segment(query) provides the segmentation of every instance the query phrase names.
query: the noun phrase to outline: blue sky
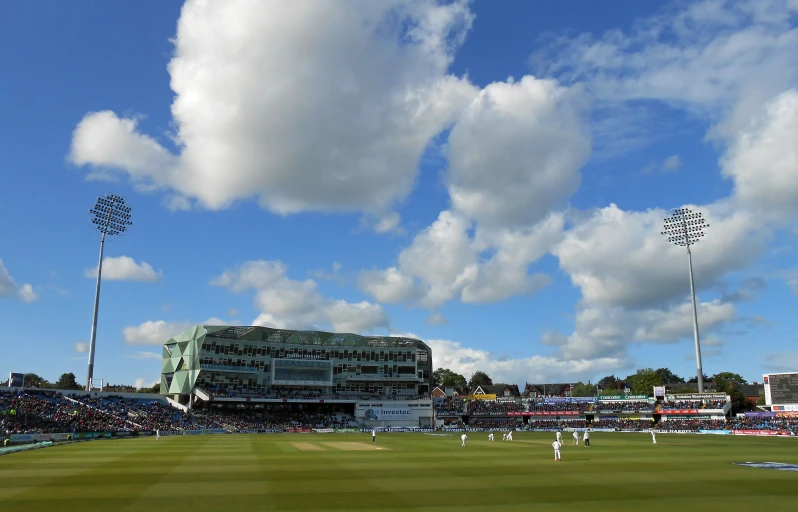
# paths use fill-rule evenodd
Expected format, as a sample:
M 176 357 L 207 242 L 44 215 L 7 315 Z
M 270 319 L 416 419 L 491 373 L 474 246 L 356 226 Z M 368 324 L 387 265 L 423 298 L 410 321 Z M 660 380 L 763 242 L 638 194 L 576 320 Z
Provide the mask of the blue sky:
M 150 384 L 159 378 L 160 341 L 193 323 L 218 322 L 417 336 L 432 343 L 438 364 L 469 374 L 479 369 L 508 382 L 585 380 L 663 365 L 688 378 L 695 372 L 686 255 L 659 235 L 666 210 L 688 204 L 703 212 L 712 227 L 694 251 L 705 372 L 734 371 L 757 381 L 763 372 L 798 369 L 796 324 L 798 164 L 797 4 L 788 1 L 643 3 L 443 2 L 402 0 L 392 3 L 344 2 L 332 4 L 260 2 L 158 2 L 146 7 L 114 2 L 4 2 L 0 8 L 0 45 L 4 70 L 0 83 L 0 314 L 5 327 L 0 373 L 33 371 L 53 380 L 66 370 L 85 377 L 98 244 L 86 212 L 102 193 L 122 194 L 134 210 L 132 231 L 106 246 L 95 377 L 116 383 Z

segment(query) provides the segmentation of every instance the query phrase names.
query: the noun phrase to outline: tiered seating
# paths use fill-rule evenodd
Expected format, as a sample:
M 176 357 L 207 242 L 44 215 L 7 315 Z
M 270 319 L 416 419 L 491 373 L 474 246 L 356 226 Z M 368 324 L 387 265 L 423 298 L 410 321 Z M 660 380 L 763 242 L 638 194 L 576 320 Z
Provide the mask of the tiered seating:
M 593 402 L 588 402 L 554 401 L 545 404 L 544 400 L 534 400 L 529 402 L 529 412 L 588 412 L 593 410 Z
M 524 406 L 520 403 L 512 401 L 500 401 L 472 400 L 468 402 L 468 413 L 472 415 L 485 416 L 503 416 L 513 412 L 520 412 L 525 410 Z

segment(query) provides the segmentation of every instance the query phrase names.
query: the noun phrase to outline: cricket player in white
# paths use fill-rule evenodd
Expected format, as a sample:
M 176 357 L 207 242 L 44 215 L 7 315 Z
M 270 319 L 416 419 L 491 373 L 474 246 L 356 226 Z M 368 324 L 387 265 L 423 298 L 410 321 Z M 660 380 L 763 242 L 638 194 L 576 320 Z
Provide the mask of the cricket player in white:
M 589 431 L 585 431 L 584 435 L 583 433 L 583 438 L 585 447 L 590 447 L 590 435 Z
M 579 445 L 579 433 L 575 431 L 573 432 L 574 444 L 575 445 Z
M 160 433 L 159 429 L 156 429 L 156 440 L 159 440 L 160 438 Z
M 561 444 L 559 440 L 555 440 L 552 444 L 552 446 L 554 449 L 554 460 L 556 461 L 560 461 L 561 459 Z
M 372 431 L 372 442 L 375 443 L 376 439 L 376 431 L 374 428 Z
M 507 435 L 507 440 L 509 441 L 513 441 L 513 433 L 511 430 Z
M 656 437 L 656 433 L 654 429 L 652 429 L 651 432 L 653 444 L 657 444 Z
M 502 438 L 505 442 L 507 439 L 507 433 L 504 433 Z
M 557 442 L 559 442 L 562 447 L 562 433 L 559 431 L 557 431 L 556 434 L 556 438 Z
M 464 432 L 461 437 L 462 443 L 462 445 L 460 446 L 464 447 L 466 446 L 467 436 Z
M 490 441 L 494 441 L 494 434 L 492 433 L 490 433 L 488 439 Z

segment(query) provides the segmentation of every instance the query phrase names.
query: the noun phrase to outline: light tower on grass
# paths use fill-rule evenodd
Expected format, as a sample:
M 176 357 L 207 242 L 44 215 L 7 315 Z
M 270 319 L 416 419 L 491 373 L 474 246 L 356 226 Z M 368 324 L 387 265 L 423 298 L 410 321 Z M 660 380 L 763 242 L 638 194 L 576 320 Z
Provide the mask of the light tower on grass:
M 92 227 L 100 234 L 100 246 L 99 261 L 97 269 L 97 279 L 89 353 L 87 382 L 86 387 L 87 392 L 91 390 L 93 377 L 97 323 L 104 249 L 104 244 L 107 238 L 112 236 L 123 235 L 132 224 L 131 220 L 131 208 L 125 204 L 125 200 L 121 197 L 113 194 L 109 194 L 104 197 L 100 197 L 90 211 Z
M 687 248 L 690 286 L 692 302 L 695 346 L 697 370 L 697 378 L 698 390 L 701 394 L 704 390 L 703 383 L 703 374 L 697 314 L 697 309 L 691 251 L 690 246 L 696 243 L 705 235 L 704 230 L 710 226 L 704 221 L 702 213 L 693 211 L 687 208 L 671 209 L 671 215 L 664 220 L 664 231 L 660 234 L 667 235 L 669 242 L 679 246 L 683 246 Z

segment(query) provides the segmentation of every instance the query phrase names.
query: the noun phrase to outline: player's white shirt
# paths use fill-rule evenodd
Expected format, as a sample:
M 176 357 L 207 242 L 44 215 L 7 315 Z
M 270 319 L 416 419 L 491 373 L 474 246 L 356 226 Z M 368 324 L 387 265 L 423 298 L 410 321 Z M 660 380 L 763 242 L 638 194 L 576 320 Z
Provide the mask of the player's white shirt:
M 494 434 L 492 433 L 490 433 L 488 438 L 490 442 L 494 440 Z
M 574 433 L 572 434 L 574 438 L 578 440 L 579 438 L 579 433 L 575 431 L 576 432 L 572 432 Z
M 507 440 L 512 441 L 513 439 L 513 433 L 511 432 L 510 431 L 507 435 Z
M 555 441 L 552 443 L 552 447 L 556 450 L 560 450 L 561 448 L 561 444 L 559 441 Z
M 562 441 L 562 433 L 558 431 L 556 434 L 557 441 L 560 442 Z

